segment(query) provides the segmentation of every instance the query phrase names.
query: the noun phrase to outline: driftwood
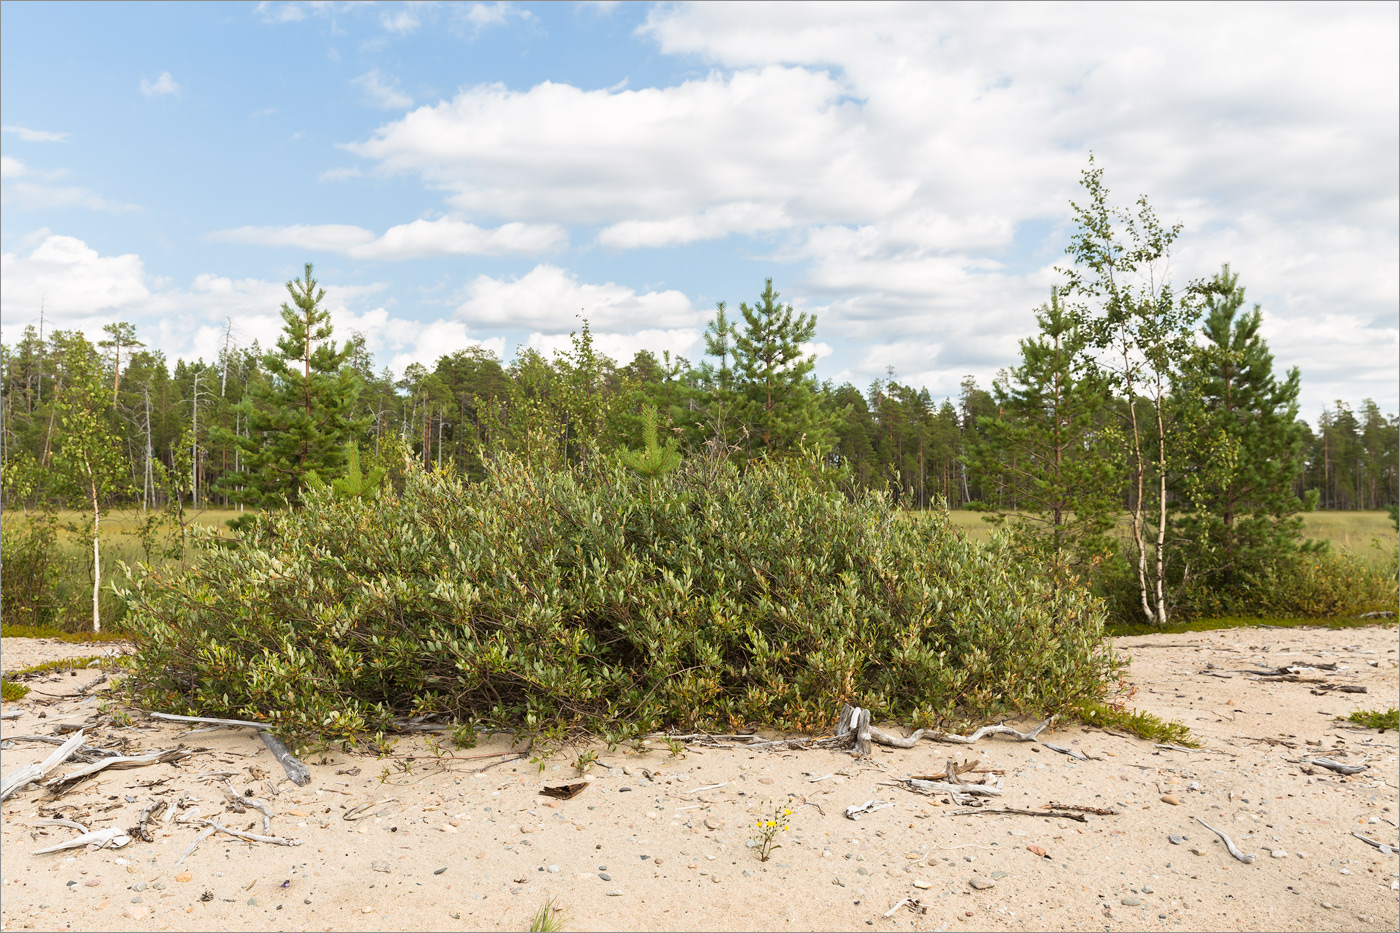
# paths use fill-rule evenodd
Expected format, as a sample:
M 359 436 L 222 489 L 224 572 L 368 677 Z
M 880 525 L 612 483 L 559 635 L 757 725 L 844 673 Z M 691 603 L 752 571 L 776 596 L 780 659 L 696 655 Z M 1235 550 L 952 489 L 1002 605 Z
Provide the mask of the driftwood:
M 1353 775 L 1368 769 L 1370 765 L 1364 764 L 1347 764 L 1326 758 L 1316 758 L 1314 759 L 1304 759 L 1299 763 L 1315 765 L 1344 775 Z
M 137 756 L 120 756 L 104 758 L 76 769 L 65 775 L 51 779 L 44 786 L 57 792 L 82 779 L 107 769 L 126 769 L 176 761 L 189 756 L 193 752 L 179 748 L 148 753 Z
M 204 820 L 204 824 L 215 831 L 224 833 L 247 841 L 274 844 L 284 846 L 298 846 L 302 844 L 302 840 L 289 839 L 285 838 L 239 831 L 226 827 L 211 820 Z
M 973 808 L 953 811 L 953 815 L 996 814 L 1023 815 L 1050 818 L 1057 818 L 1073 820 L 1080 822 L 1087 822 L 1087 818 L 1083 813 L 1054 811 L 1041 811 L 1007 807 L 1000 808 Z
M 886 918 L 891 917 L 903 907 L 907 907 L 912 912 L 921 913 L 926 913 L 927 908 L 922 904 L 918 898 L 906 897 L 901 899 L 891 908 L 882 915 Z
M 124 846 L 130 842 L 130 836 L 123 830 L 117 827 L 109 827 L 104 829 L 85 833 L 61 843 L 35 851 L 34 855 L 43 854 L 95 845 L 99 848 L 109 847 L 118 848 Z
M 853 754 L 870 755 L 871 749 L 872 735 L 869 710 L 847 704 L 843 708 L 837 724 L 835 738 L 838 742 L 843 739 L 852 745 Z
M 304 786 L 310 782 L 311 778 L 308 767 L 294 756 L 286 746 L 269 731 L 273 728 L 271 724 L 242 720 L 184 716 L 154 712 L 149 712 L 149 717 L 161 720 L 255 729 L 259 737 L 283 767 L 289 779 L 299 786 Z
M 23 712 L 22 710 L 17 710 L 11 709 L 0 712 L 0 720 L 7 720 L 19 718 Z
M 586 780 L 579 780 L 556 786 L 546 786 L 541 789 L 539 794 L 559 799 L 572 799 L 582 792 L 591 783 Z
M 1353 831 L 1352 835 L 1362 841 L 1376 848 L 1386 855 L 1392 854 L 1395 850 L 1393 846 L 1374 840 L 1358 832 Z
M 128 831 L 128 834 L 145 842 L 149 843 L 154 841 L 150 832 L 147 828 L 147 823 L 154 819 L 158 819 L 161 812 L 170 804 L 166 800 L 151 800 L 153 801 L 140 811 L 137 825 Z
M 1246 864 L 1250 864 L 1254 862 L 1255 858 L 1254 854 L 1246 854 L 1241 851 L 1227 834 L 1206 823 L 1198 817 L 1195 817 L 1196 821 L 1201 825 L 1217 835 L 1222 840 L 1230 854 L 1238 860 Z
M 267 804 L 263 801 L 251 796 L 246 797 L 238 794 L 229 781 L 225 779 L 223 782 L 226 793 L 235 812 L 242 812 L 250 806 L 260 811 L 263 817 L 263 832 L 270 832 L 270 823 L 273 814 Z
M 120 752 L 84 745 L 73 751 L 71 758 L 82 761 L 92 761 L 102 758 L 119 756 Z M 19 742 L 30 741 L 62 746 L 69 739 L 56 736 L 34 735 L 5 736 L 4 742 Z
M 203 840 L 214 834 L 216 830 L 212 828 L 207 828 L 201 832 L 176 861 L 173 866 L 177 867 L 194 851 Z
M 1051 724 L 1053 717 L 1042 722 L 1029 732 L 1021 732 L 1003 724 L 997 724 L 984 726 L 967 736 L 945 733 L 933 733 L 930 737 L 935 741 L 963 744 L 972 744 L 989 735 L 1010 735 L 1022 741 L 1035 741 L 1041 732 Z
M 1102 808 L 1084 805 L 1077 805 L 1052 802 L 1045 805 L 1042 809 L 1053 810 L 1076 811 L 1098 815 L 1117 815 L 1117 811 L 1110 808 Z
M 895 806 L 893 803 L 872 799 L 860 805 L 854 804 L 846 807 L 844 811 L 846 818 L 857 821 L 864 815 Z
M 41 763 L 22 766 L 0 779 L 0 800 L 6 799 L 19 790 L 31 783 L 40 780 L 51 770 L 69 758 L 83 743 L 83 731 L 78 731 Z
M 1090 758 L 1077 750 L 1071 748 L 1044 742 L 1040 742 L 1042 746 L 1080 761 L 1088 761 Z

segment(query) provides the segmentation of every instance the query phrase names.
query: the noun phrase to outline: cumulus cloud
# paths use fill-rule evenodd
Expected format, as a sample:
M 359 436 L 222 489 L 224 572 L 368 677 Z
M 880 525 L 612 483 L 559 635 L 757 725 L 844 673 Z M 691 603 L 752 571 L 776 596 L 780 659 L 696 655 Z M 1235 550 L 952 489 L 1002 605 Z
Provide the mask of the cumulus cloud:
M 0 199 L 7 208 L 37 211 L 78 208 L 110 213 L 125 213 L 141 209 L 138 205 L 114 201 L 99 195 L 86 188 L 77 186 L 58 186 L 26 182 L 6 183 L 0 195 Z M 35 175 L 20 164 L 18 175 Z M 38 173 L 40 177 L 55 177 L 56 173 Z
M 21 125 L 4 125 L 2 129 L 6 133 L 17 135 L 22 142 L 67 142 L 68 133 L 63 133 L 32 129 Z
M 675 290 L 653 291 L 640 294 L 628 287 L 611 282 L 600 284 L 580 282 L 576 276 L 556 266 L 541 264 L 519 278 L 495 278 L 482 274 L 467 284 L 465 300 L 456 308 L 456 316 L 476 328 L 500 328 L 536 331 L 545 334 L 564 334 L 577 329 L 580 317 L 588 319 L 592 330 L 609 333 L 633 332 L 644 329 L 675 330 L 703 326 L 687 295 Z
M 153 82 L 143 77 L 140 83 L 140 90 L 146 97 L 170 96 L 178 93 L 180 89 L 170 72 L 164 72 Z
M 385 76 L 377 69 L 372 69 L 351 81 L 364 92 L 366 99 L 372 106 L 382 109 L 405 109 L 412 106 L 414 100 L 397 88 L 397 79 Z
M 375 260 L 393 260 L 452 255 L 496 255 L 517 253 L 534 254 L 555 250 L 567 245 L 567 232 L 559 225 L 509 223 L 489 230 L 449 217 L 436 220 L 418 220 L 392 227 L 379 237 L 366 228 L 350 225 L 248 226 L 215 232 L 209 237 L 216 241 L 268 246 L 287 246 L 336 253 L 358 259 Z
M 611 332 L 594 330 L 590 320 L 590 333 L 596 351 L 621 365 L 627 365 L 639 351 L 647 350 L 660 360 L 668 352 L 673 360 L 680 356 L 698 364 L 699 354 L 703 351 L 702 330 L 695 328 L 661 329 L 647 329 L 629 332 Z M 576 326 L 572 332 L 547 333 L 533 332 L 526 338 L 525 346 L 550 357 L 557 353 L 570 351 L 572 344 L 572 334 L 578 330 Z

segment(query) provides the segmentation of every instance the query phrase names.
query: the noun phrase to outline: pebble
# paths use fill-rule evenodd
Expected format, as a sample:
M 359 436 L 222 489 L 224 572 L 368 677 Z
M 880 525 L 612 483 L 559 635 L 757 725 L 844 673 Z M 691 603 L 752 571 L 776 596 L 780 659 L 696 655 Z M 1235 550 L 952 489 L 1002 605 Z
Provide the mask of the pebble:
M 705 817 L 704 824 L 709 830 L 716 830 L 722 827 L 724 825 L 724 821 L 713 817 Z
M 188 882 L 193 878 L 190 872 L 179 873 L 175 878 L 175 882 L 184 883 Z
M 857 869 L 857 874 L 864 876 L 868 876 L 869 874 L 868 868 L 861 867 Z
M 1144 885 L 1141 888 L 1142 893 L 1149 894 L 1153 893 L 1153 889 L 1150 886 Z
M 915 879 L 912 883 L 914 887 L 924 890 L 931 888 L 931 883 L 923 879 Z
M 981 876 L 973 876 L 969 882 L 970 886 L 976 890 L 984 890 L 992 887 L 996 884 L 992 879 Z
M 750 870 L 744 870 L 742 873 L 743 877 L 750 878 L 754 876 L 754 872 Z
M 773 779 L 766 777 L 762 777 L 758 779 L 760 784 L 769 785 L 773 784 Z
M 536 832 L 536 827 L 528 824 L 520 824 L 519 830 L 521 834 L 530 834 Z
M 1169 834 L 1168 839 L 1171 844 L 1176 845 L 1180 845 L 1187 841 L 1187 838 L 1183 836 L 1175 834 Z
M 148 909 L 143 906 L 137 905 L 134 905 L 123 908 L 122 915 L 130 919 L 137 920 L 142 920 L 148 916 Z
M 550 873 L 557 873 L 561 870 L 559 865 L 549 865 L 547 871 Z
M 615 889 L 608 892 L 606 896 L 610 896 L 614 897 L 623 895 L 623 891 L 620 889 Z
M 1288 857 L 1288 853 L 1284 850 L 1280 849 L 1271 850 L 1271 857 L 1277 859 L 1282 859 Z
M 1134 897 L 1123 897 L 1119 902 L 1124 906 L 1140 906 L 1142 902 L 1140 898 Z
M 144 890 L 147 886 L 147 882 L 138 882 L 133 884 L 131 888 L 133 891 L 140 892 Z
M 659 866 L 665 863 L 663 858 L 657 857 L 652 860 L 654 865 Z
M 385 873 L 389 873 L 392 869 L 387 861 L 376 860 L 371 862 L 371 867 L 373 871 Z
M 1199 856 L 1203 856 L 1207 853 L 1205 850 L 1198 847 L 1194 847 L 1189 850 L 1194 855 Z
M 598 875 L 598 879 L 605 881 L 612 881 L 611 876 L 607 873 L 601 871 Z
M 1175 796 L 1171 794 L 1165 794 L 1160 797 L 1162 802 L 1175 806 L 1180 805 L 1180 800 Z

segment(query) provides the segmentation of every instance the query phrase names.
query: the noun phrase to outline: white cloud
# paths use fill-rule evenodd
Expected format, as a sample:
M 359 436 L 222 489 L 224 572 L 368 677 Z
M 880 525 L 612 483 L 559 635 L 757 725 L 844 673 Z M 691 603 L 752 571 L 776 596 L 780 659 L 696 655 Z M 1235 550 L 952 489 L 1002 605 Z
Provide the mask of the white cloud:
M 296 3 L 272 3 L 267 0 L 261 0 L 255 8 L 254 12 L 263 22 L 276 23 L 284 23 L 301 21 L 307 16 L 306 11 Z
M 410 35 L 421 26 L 421 22 L 416 13 L 414 5 L 406 3 L 396 3 L 391 9 L 381 14 L 381 25 L 387 31 L 403 36 Z
M 268 246 L 286 246 L 337 253 L 357 259 L 376 260 L 395 260 L 448 255 L 495 255 L 517 253 L 534 254 L 556 250 L 567 245 L 567 232 L 558 225 L 509 223 L 493 229 L 486 229 L 450 217 L 436 220 L 419 220 L 391 227 L 381 237 L 362 227 L 347 225 L 299 225 L 264 227 L 250 226 L 214 232 L 210 240 Z
M 607 333 L 633 332 L 644 329 L 673 330 L 702 327 L 702 321 L 685 294 L 672 290 L 639 294 L 632 289 L 612 282 L 599 285 L 581 282 L 573 274 L 555 266 L 541 264 L 519 278 L 509 279 L 479 275 L 466 286 L 466 299 L 456 308 L 456 316 L 475 328 L 537 331 L 546 334 L 567 333 L 578 328 L 580 317 L 588 319 L 592 330 Z
M 39 211 L 73 208 L 80 208 L 109 213 L 124 213 L 139 210 L 139 205 L 112 201 L 82 187 L 72 186 L 56 186 L 23 182 L 6 183 L 1 196 L 4 206 L 11 208 Z M 54 177 L 54 173 L 45 173 L 40 177 Z
M 17 135 L 23 142 L 66 142 L 70 134 L 33 129 L 18 125 L 3 125 L 3 132 Z
M 7 252 L 0 256 L 0 311 L 8 326 L 18 326 L 37 315 L 42 300 L 47 318 L 58 326 L 69 326 L 101 316 L 106 312 L 139 302 L 149 297 L 143 265 L 139 257 L 133 254 L 105 257 L 74 237 L 50 235 L 26 254 Z
M 642 350 L 650 351 L 659 361 L 668 351 L 672 358 L 683 357 L 694 363 L 699 363 L 699 354 L 703 351 L 702 332 L 699 328 L 651 329 L 620 333 L 595 330 L 590 319 L 590 333 L 596 351 L 621 365 L 626 365 Z M 577 325 L 571 332 L 557 333 L 532 332 L 524 345 L 550 358 L 556 353 L 569 351 L 572 346 L 572 334 L 578 331 Z
M 397 80 L 390 76 L 386 78 L 378 69 L 373 69 L 354 79 L 352 83 L 360 87 L 365 94 L 367 100 L 372 106 L 382 109 L 405 109 L 413 105 L 413 99 L 397 88 Z
M 506 24 L 512 17 L 527 21 L 535 18 L 530 11 L 510 2 L 474 2 L 466 5 L 463 18 L 478 31 L 488 26 Z
M 167 71 L 162 73 L 154 83 L 143 77 L 140 83 L 140 90 L 146 97 L 168 96 L 177 94 L 180 90 L 179 86 L 172 77 L 171 73 Z

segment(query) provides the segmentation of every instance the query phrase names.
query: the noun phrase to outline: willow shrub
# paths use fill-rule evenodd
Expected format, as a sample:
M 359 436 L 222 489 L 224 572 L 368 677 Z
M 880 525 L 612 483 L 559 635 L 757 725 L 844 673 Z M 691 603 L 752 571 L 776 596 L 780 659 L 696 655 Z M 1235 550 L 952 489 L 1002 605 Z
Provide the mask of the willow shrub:
M 302 509 L 262 516 L 231 547 L 213 548 L 184 576 L 142 570 L 127 583 L 128 627 L 138 642 L 131 683 L 141 700 L 161 710 L 274 721 L 285 735 L 345 739 L 386 728 L 395 717 L 429 713 L 451 720 L 553 734 L 585 729 L 616 738 L 661 728 L 733 729 L 753 724 L 804 731 L 829 725 L 844 701 L 868 707 L 880 718 L 931 725 L 1010 714 L 1064 711 L 1102 696 L 1118 665 L 1102 643 L 1103 610 L 1086 594 L 1053 588 L 1003 544 L 971 544 L 942 518 L 910 523 L 879 495 L 847 499 L 802 462 L 710 467 L 694 464 L 649 482 L 612 461 L 569 472 L 545 472 L 506 460 L 475 484 L 440 475 L 411 475 L 402 493 L 368 501 L 312 493 Z

